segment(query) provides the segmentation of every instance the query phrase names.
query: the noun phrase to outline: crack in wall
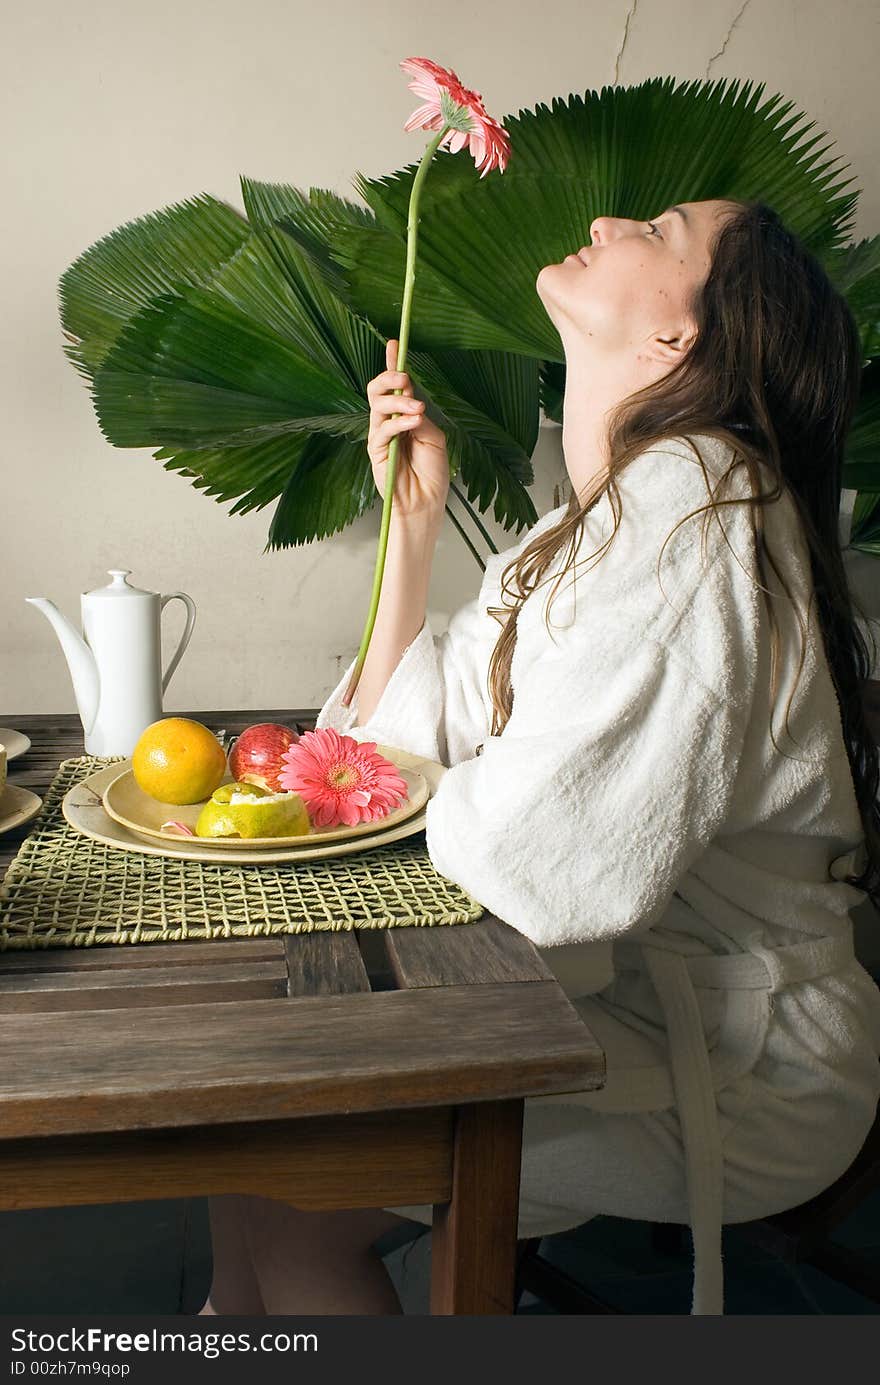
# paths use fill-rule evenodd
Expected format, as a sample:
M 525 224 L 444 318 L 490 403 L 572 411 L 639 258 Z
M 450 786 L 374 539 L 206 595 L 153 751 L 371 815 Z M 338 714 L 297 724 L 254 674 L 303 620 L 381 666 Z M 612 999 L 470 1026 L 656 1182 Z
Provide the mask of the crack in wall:
M 731 24 L 724 39 L 721 47 L 710 59 L 707 65 L 704 79 L 708 82 L 710 70 L 714 62 L 723 56 L 733 33 L 752 0 L 744 0 L 744 2 Z
M 615 58 L 612 84 L 617 85 L 618 81 L 620 64 L 628 38 L 630 22 L 634 16 L 638 5 L 638 0 L 635 0 L 626 16 L 624 30 L 620 47 Z

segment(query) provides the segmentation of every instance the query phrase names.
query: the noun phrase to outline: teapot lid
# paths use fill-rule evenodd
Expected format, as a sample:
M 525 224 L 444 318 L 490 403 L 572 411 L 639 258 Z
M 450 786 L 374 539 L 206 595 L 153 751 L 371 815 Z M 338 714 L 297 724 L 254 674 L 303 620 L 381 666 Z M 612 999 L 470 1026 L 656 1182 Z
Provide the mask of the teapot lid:
M 126 579 L 130 574 L 130 570 L 108 570 L 108 574 L 113 578 L 112 582 L 103 587 L 97 588 L 88 593 L 83 593 L 83 596 L 98 597 L 106 597 L 155 596 L 156 594 L 133 586 L 127 583 Z

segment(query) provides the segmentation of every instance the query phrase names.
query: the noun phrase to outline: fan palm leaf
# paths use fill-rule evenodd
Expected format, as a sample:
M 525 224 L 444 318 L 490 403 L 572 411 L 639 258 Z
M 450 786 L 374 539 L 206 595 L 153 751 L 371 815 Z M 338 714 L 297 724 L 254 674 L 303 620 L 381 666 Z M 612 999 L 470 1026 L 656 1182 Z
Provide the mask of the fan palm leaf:
M 855 416 L 846 441 L 843 475 L 843 485 L 849 488 L 872 493 L 880 493 L 880 359 L 869 363 L 863 372 L 861 394 Z
M 851 547 L 880 557 L 880 493 L 865 492 L 857 497 L 853 512 L 850 542 Z
M 59 282 L 60 313 L 67 343 L 62 349 L 81 374 L 91 377 L 129 320 L 159 296 L 186 284 L 195 287 L 210 283 L 219 268 L 230 259 L 251 234 L 247 222 L 229 206 L 205 193 L 121 226 L 89 247 L 65 272 Z
M 864 357 L 868 359 L 880 355 L 880 235 L 829 253 L 825 260 L 825 266 L 839 291 L 845 296 L 859 327 Z
M 269 546 L 278 547 L 325 536 L 328 515 L 348 524 L 377 500 L 364 444 L 369 426 L 366 383 L 384 368 L 384 343 L 372 324 L 354 314 L 332 290 L 318 231 L 311 233 L 308 249 L 279 224 L 314 203 L 315 218 L 304 217 L 303 242 L 324 216 L 362 215 L 331 195 L 313 193 L 309 202 L 294 189 L 248 182 L 244 193 L 254 224 L 222 262 L 215 255 L 200 284 L 166 273 L 158 293 L 143 303 L 135 290 L 143 275 L 137 267 L 126 313 L 101 335 L 101 349 L 81 354 L 92 362 L 92 396 L 101 430 L 116 446 L 161 446 L 156 456 L 219 501 L 239 497 L 231 513 L 244 513 L 279 498 Z M 426 361 L 438 398 L 459 409 L 472 432 L 452 467 L 460 470 L 469 496 L 496 502 L 496 517 L 505 524 L 532 523 L 536 511 L 523 487 L 533 479 L 529 459 L 535 440 L 534 363 L 521 362 L 512 370 L 500 367 L 494 389 L 485 387 L 490 358 L 475 361 L 462 390 L 447 382 L 439 365 Z M 145 246 L 138 246 L 136 227 L 127 226 L 126 264 L 137 266 L 139 249 L 149 256 L 153 225 L 149 224 Z M 463 421 L 449 420 L 425 389 L 431 416 L 451 433 L 461 432 Z M 318 499 L 322 474 L 328 487 L 345 486 L 345 496 Z M 104 270 L 104 282 L 120 268 L 117 242 L 112 270 Z M 309 449 L 295 438 L 310 433 L 315 444 Z M 86 269 L 95 279 L 94 247 Z M 64 324 L 86 328 L 82 315 Z M 68 270 L 68 285 L 79 286 L 76 274 Z M 322 438 L 335 439 L 338 457 Z M 302 504 L 299 519 L 294 518 L 300 489 Z

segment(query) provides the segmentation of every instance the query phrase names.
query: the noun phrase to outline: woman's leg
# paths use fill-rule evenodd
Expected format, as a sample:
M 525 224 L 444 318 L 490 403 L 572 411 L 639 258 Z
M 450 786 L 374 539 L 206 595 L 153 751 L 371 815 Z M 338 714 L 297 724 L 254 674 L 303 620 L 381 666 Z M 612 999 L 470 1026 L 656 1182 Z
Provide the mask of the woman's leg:
M 210 1293 L 200 1315 L 223 1314 L 235 1314 L 251 1316 L 264 1316 L 265 1309 L 251 1259 L 250 1249 L 245 1237 L 241 1205 L 249 1200 L 243 1195 L 209 1196 L 208 1201 L 213 1257 L 213 1269 Z
M 255 1196 L 241 1199 L 242 1224 L 261 1298 L 267 1315 L 328 1314 L 392 1315 L 403 1312 L 396 1291 L 380 1257 L 372 1248 L 377 1237 L 406 1220 L 379 1208 L 322 1212 L 304 1211 L 279 1201 Z

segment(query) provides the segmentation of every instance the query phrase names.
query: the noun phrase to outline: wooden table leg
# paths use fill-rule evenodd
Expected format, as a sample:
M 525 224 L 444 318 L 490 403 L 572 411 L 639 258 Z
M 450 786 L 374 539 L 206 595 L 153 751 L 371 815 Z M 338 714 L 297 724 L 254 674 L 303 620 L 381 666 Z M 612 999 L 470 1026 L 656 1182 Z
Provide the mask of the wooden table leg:
M 432 1248 L 431 1312 L 436 1315 L 513 1314 L 523 1113 L 522 1099 L 461 1105 L 456 1111 L 451 1202 L 434 1205 Z

